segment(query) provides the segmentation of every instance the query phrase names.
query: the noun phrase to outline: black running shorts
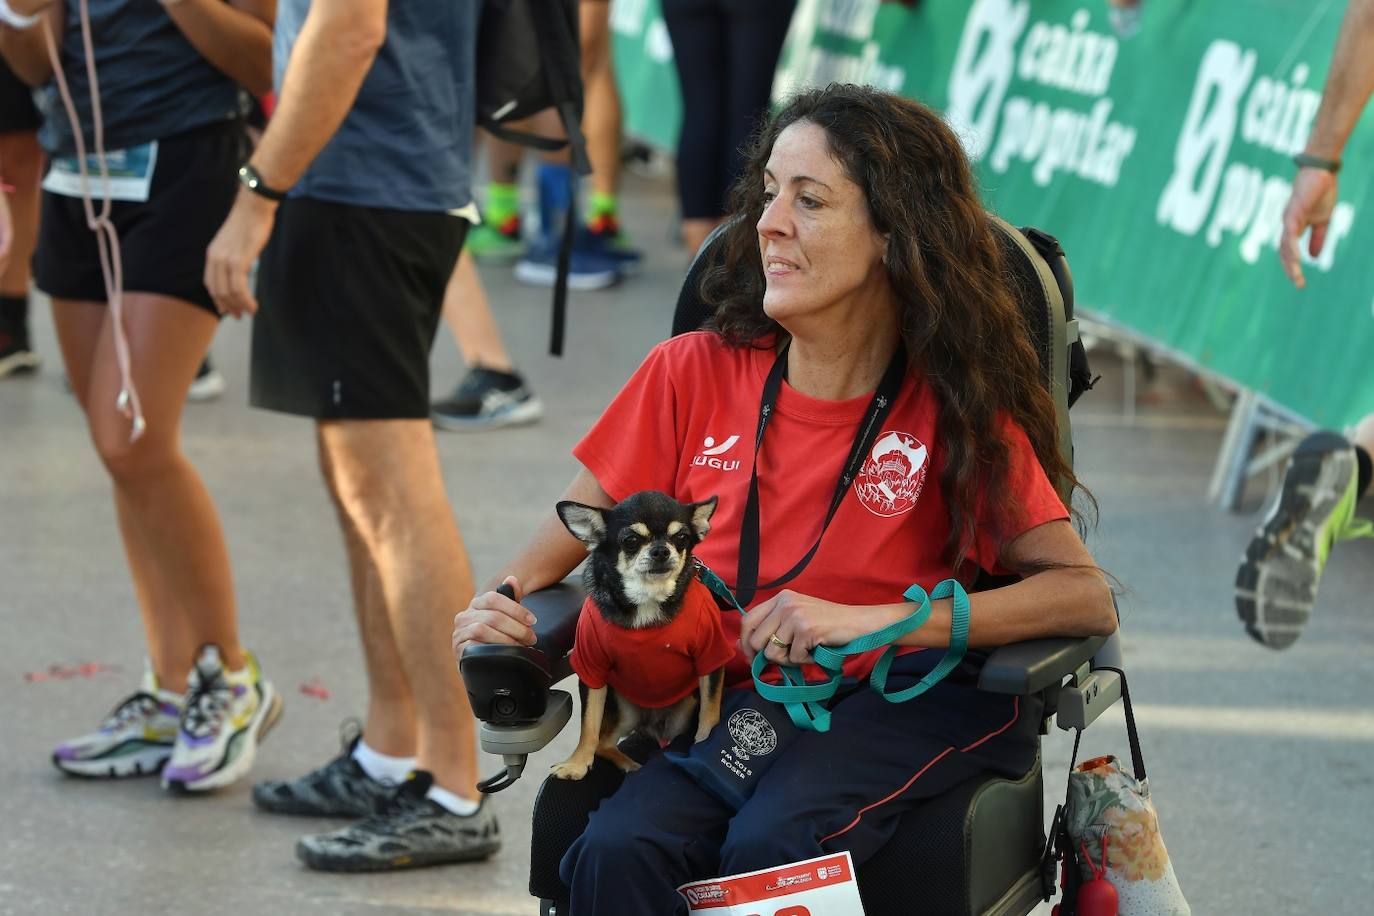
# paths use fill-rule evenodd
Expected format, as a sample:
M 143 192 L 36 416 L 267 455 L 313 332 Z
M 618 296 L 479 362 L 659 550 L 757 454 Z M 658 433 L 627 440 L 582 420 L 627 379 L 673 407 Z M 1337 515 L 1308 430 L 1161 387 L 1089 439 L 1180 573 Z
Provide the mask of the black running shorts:
M 240 122 L 227 120 L 159 140 L 152 182 L 145 202 L 113 201 L 110 217 L 118 235 L 123 265 L 123 287 L 125 291 L 162 294 L 191 303 L 218 317 L 219 313 L 203 283 L 206 249 L 228 215 L 238 189 L 237 170 L 247 154 L 246 138 Z M 88 226 L 81 198 L 42 192 L 39 240 L 33 262 L 35 285 L 53 298 L 99 302 L 107 300 L 96 236 Z M 100 209 L 98 176 L 93 178 L 96 212 Z
M 441 315 L 444 292 L 467 233 L 468 221 L 446 213 L 391 210 L 325 202 L 306 197 L 284 200 L 277 213 L 273 234 L 259 261 L 257 296 L 260 308 L 253 322 L 250 399 L 253 406 L 320 419 L 427 419 L 429 415 L 429 354 Z

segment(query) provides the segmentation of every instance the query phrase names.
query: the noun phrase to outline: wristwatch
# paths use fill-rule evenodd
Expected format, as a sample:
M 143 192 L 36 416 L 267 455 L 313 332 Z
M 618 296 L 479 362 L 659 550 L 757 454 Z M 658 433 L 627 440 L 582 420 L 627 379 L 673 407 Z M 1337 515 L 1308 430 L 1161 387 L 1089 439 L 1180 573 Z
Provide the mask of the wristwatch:
M 1292 157 L 1294 162 L 1297 166 L 1315 168 L 1328 171 L 1335 175 L 1339 170 L 1342 162 L 1338 159 L 1329 159 L 1301 152 Z
M 264 183 L 260 175 L 250 163 L 245 163 L 238 171 L 239 182 L 251 191 L 268 199 L 279 202 L 286 199 L 287 193 L 270 187 Z

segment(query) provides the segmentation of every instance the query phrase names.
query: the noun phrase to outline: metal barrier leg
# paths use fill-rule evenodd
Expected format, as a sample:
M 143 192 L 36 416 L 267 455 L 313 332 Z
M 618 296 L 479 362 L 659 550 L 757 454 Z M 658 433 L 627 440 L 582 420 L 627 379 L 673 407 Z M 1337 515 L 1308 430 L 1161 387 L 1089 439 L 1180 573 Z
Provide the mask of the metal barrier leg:
M 1251 389 L 1240 389 L 1234 402 L 1222 444 L 1218 453 L 1208 491 L 1208 501 L 1218 505 L 1229 511 L 1235 508 L 1244 479 L 1244 472 L 1254 435 L 1255 415 L 1258 408 L 1258 397 Z

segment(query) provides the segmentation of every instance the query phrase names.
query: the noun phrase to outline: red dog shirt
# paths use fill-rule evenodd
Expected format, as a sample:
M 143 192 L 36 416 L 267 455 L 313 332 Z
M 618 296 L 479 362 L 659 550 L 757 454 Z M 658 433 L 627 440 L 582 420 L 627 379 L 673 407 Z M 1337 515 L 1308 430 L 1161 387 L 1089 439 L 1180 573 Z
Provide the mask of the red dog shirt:
M 678 615 L 666 625 L 642 629 L 627 629 L 609 623 L 589 596 L 581 609 L 571 659 L 572 668 L 589 688 L 611 687 L 631 702 L 646 708 L 663 708 L 675 704 L 698 688 L 698 679 L 720 668 L 733 658 L 737 650 L 724 633 L 721 612 L 707 588 L 699 581 L 692 579 Z

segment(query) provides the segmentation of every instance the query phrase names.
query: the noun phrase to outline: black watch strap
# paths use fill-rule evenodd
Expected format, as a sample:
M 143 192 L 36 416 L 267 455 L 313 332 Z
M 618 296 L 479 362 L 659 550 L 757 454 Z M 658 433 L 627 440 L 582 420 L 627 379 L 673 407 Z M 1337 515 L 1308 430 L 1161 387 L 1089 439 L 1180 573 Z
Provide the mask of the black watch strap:
M 1334 174 L 1339 172 L 1342 162 L 1338 159 L 1329 159 L 1302 152 L 1293 156 L 1294 163 L 1300 167 L 1307 167 L 1325 170 Z
M 254 167 L 249 163 L 245 163 L 238 171 L 239 182 L 254 193 L 274 201 L 282 201 L 286 199 L 287 193 L 270 187 L 266 185 Z

